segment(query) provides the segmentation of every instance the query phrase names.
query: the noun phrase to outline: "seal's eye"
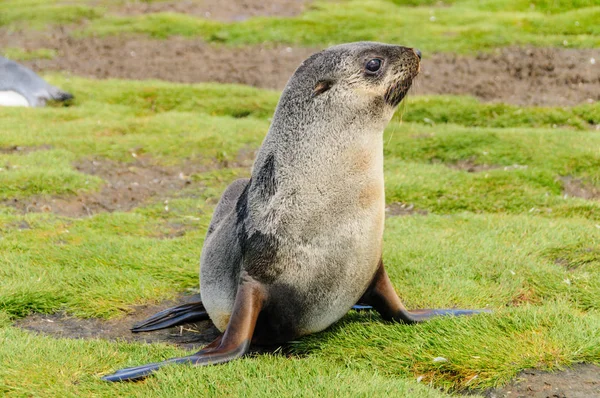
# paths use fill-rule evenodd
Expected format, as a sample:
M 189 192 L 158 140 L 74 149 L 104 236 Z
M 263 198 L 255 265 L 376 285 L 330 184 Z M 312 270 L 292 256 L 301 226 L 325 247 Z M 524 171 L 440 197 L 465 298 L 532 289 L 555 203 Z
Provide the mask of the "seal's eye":
M 375 58 L 377 59 L 372 59 L 367 62 L 365 66 L 365 68 L 368 72 L 373 73 L 377 72 L 381 67 L 382 63 L 382 61 L 383 60 Z

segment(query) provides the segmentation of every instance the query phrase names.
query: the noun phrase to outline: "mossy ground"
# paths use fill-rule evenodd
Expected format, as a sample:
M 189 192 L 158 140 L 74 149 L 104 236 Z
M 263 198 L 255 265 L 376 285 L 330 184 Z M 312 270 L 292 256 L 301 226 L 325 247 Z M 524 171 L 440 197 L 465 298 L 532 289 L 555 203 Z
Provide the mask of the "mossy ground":
M 172 346 L 61 339 L 36 335 L 11 326 L 14 320 L 31 314 L 63 311 L 77 317 L 119 318 L 136 304 L 160 302 L 197 285 L 198 259 L 213 207 L 227 183 L 249 172 L 234 165 L 240 154 L 260 146 L 279 93 L 241 86 L 209 84 L 183 85 L 152 81 L 94 80 L 48 74 L 49 81 L 77 94 L 70 106 L 39 109 L 1 109 L 0 116 L 0 396 L 186 396 L 193 395 L 304 396 L 381 396 L 442 397 L 450 391 L 487 388 L 504 384 L 525 367 L 555 369 L 579 362 L 600 363 L 600 202 L 565 195 L 563 177 L 576 178 L 591 189 L 600 185 L 600 109 L 598 103 L 562 108 L 539 108 L 483 103 L 468 97 L 409 97 L 384 134 L 387 202 L 409 203 L 429 214 L 387 218 L 384 261 L 398 292 L 409 307 L 473 307 L 494 309 L 493 314 L 467 318 L 447 318 L 416 326 L 388 324 L 372 313 L 351 313 L 328 331 L 291 343 L 286 354 L 256 355 L 221 366 L 196 369 L 183 366 L 166 369 L 144 383 L 106 384 L 98 377 L 117 368 L 159 360 L 183 353 Z M 363 39 L 406 42 L 443 50 L 468 51 L 509 44 L 592 46 L 598 44 L 597 20 L 600 3 L 592 1 L 548 2 L 510 1 L 510 10 L 496 2 L 456 1 L 451 7 L 413 6 L 412 2 L 375 0 L 317 3 L 303 15 L 289 19 L 273 18 L 226 24 L 173 14 L 120 18 L 109 11 L 113 3 L 31 1 L 0 4 L 0 24 L 12 29 L 90 20 L 80 34 L 134 31 L 161 37 L 176 33 L 236 44 L 264 41 L 316 44 Z M 58 196 L 68 198 L 100 190 L 104 180 L 75 169 L 74 163 L 94 157 L 125 163 L 134 161 L 132 154 L 141 154 L 159 166 L 170 167 L 193 161 L 206 167 L 189 177 L 203 184 L 168 194 L 169 203 L 151 199 L 128 212 L 101 213 L 81 218 L 17 211 L 9 201 Z M 170 225 L 186 225 L 185 235 L 168 237 Z M 472 173 L 460 166 L 466 162 L 473 167 Z M 48 13 L 31 11 L 42 6 Z M 23 58 L 28 53 L 10 50 Z

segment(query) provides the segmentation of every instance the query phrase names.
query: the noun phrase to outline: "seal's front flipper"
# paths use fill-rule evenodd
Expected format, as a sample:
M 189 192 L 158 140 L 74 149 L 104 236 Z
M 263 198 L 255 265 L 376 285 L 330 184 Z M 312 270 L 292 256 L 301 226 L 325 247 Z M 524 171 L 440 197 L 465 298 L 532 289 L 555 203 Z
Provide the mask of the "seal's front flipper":
M 123 381 L 134 381 L 142 379 L 164 366 L 175 364 L 187 364 L 198 366 L 220 364 L 243 356 L 247 351 L 253 336 L 258 316 L 262 309 L 266 298 L 265 290 L 262 285 L 245 274 L 239 286 L 233 310 L 227 327 L 223 335 L 195 354 L 180 358 L 174 358 L 166 361 L 120 370 L 110 375 L 104 376 L 103 380 L 112 382 Z
M 136 324 L 130 330 L 135 333 L 157 330 L 188 323 L 210 319 L 201 301 L 197 301 L 167 309 L 160 312 L 147 319 Z
M 379 268 L 367 291 L 359 301 L 359 303 L 370 304 L 375 310 L 379 312 L 384 319 L 411 324 L 425 321 L 438 316 L 455 316 L 472 315 L 482 313 L 490 313 L 490 310 L 446 309 L 431 309 L 407 310 L 396 293 L 390 280 L 381 261 Z

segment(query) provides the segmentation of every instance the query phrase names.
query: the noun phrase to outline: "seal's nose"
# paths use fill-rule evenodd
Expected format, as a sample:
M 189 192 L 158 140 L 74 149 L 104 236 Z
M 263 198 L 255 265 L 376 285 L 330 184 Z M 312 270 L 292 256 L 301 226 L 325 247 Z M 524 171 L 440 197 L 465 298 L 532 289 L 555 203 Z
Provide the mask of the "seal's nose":
M 421 51 L 417 49 L 413 49 L 414 53 L 417 55 L 420 60 L 421 60 L 422 56 Z

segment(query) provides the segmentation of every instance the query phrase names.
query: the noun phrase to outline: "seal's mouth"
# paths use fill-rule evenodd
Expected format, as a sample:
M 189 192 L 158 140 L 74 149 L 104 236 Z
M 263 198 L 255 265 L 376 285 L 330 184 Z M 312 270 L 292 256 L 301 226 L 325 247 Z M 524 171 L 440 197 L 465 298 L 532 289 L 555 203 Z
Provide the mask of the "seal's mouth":
M 393 107 L 397 107 L 407 94 L 411 86 L 413 81 L 420 72 L 421 62 L 421 52 L 416 49 L 402 47 L 402 52 L 399 58 L 396 65 L 393 69 L 394 73 L 393 78 L 390 85 L 387 89 L 384 95 L 385 102 Z
M 411 86 L 412 85 L 413 77 L 411 77 L 400 80 L 388 88 L 384 96 L 385 102 L 393 107 L 396 107 L 403 100 Z

